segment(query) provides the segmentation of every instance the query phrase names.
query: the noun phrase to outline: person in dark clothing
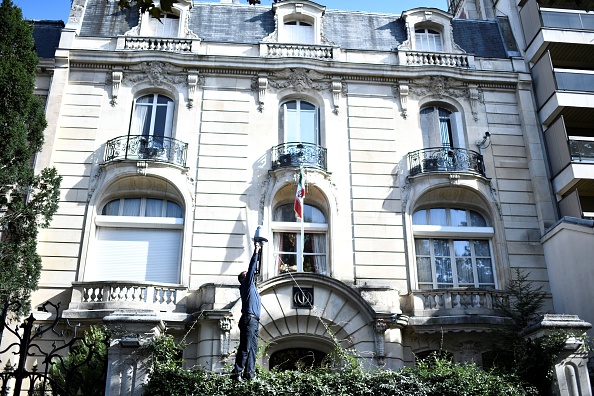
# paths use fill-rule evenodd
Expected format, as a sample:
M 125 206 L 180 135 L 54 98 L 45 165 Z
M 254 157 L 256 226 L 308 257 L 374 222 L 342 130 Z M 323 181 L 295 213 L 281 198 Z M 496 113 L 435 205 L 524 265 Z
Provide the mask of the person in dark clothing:
M 248 380 L 254 377 L 255 373 L 255 363 L 258 346 L 259 320 L 261 309 L 261 299 L 256 286 L 255 278 L 258 262 L 258 258 L 261 247 L 261 242 L 255 242 L 254 251 L 247 270 L 238 275 L 238 279 L 240 283 L 240 292 L 242 304 L 242 315 L 239 321 L 240 341 L 237 352 L 234 369 L 233 368 L 232 377 L 240 381 L 244 379 Z

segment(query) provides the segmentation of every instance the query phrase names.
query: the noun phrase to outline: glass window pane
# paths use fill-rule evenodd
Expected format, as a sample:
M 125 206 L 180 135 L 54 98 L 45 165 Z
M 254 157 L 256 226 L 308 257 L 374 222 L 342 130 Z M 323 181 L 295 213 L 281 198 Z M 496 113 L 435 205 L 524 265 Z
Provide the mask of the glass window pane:
M 157 100 L 157 104 L 166 104 L 172 101 L 167 97 L 162 95 L 158 95 Z
M 119 216 L 120 200 L 118 199 L 110 202 L 104 206 L 102 214 L 104 215 L 113 216 Z
M 471 255 L 470 245 L 470 241 L 460 240 L 455 240 L 457 241 L 453 241 L 454 249 L 454 250 L 456 257 L 470 257 Z
M 295 101 L 290 101 L 288 102 L 287 102 L 283 105 L 288 109 L 293 109 L 293 110 L 297 109 L 297 102 Z
M 466 210 L 454 209 L 450 209 L 451 223 L 452 226 L 467 226 L 469 225 L 467 221 L 467 214 Z
M 436 257 L 435 260 L 436 273 L 436 277 L 437 283 L 453 283 L 453 276 L 451 266 L 451 258 Z
M 415 239 L 415 247 L 417 256 L 421 255 L 428 256 L 430 255 L 430 240 L 428 239 Z
M 450 256 L 449 241 L 447 240 L 434 239 L 433 241 L 434 255 L 437 256 Z
M 490 254 L 489 241 L 485 240 L 476 240 L 472 242 L 474 242 L 474 246 L 475 254 L 478 257 L 490 257 Z
M 124 201 L 123 216 L 140 216 L 140 211 L 141 199 L 139 198 L 125 198 Z
M 417 265 L 418 281 L 422 283 L 432 283 L 431 259 L 428 257 L 417 257 L 416 261 Z
M 494 284 L 494 275 L 492 270 L 492 266 L 491 259 L 481 258 L 476 259 L 477 264 L 477 268 L 478 280 L 479 284 L 487 283 L 488 284 Z
M 431 209 L 430 210 L 430 220 L 429 224 L 434 225 L 447 226 L 446 208 L 433 208 Z
M 167 118 L 167 106 L 158 106 L 156 110 L 155 125 L 154 124 L 153 135 L 155 137 L 163 137 L 165 133 L 166 124 Z
M 306 143 L 318 144 L 317 134 L 316 119 L 317 119 L 315 111 L 307 111 L 302 109 L 300 113 L 300 128 L 301 126 L 300 135 L 300 142 Z
M 313 206 L 309 205 L 305 204 L 307 205 L 304 205 L 304 222 L 317 223 L 326 223 L 325 215 L 320 210 Z M 293 207 L 292 203 L 291 205 L 290 204 L 291 208 Z M 293 213 L 293 218 L 294 216 L 294 211 Z
M 157 199 L 146 199 L 146 201 L 145 216 L 150 217 L 162 217 L 163 205 L 163 200 Z
M 297 253 L 296 244 L 297 238 L 295 233 L 280 233 L 280 237 L 279 246 L 275 247 L 277 251 L 282 252 L 290 252 Z
M 472 258 L 456 258 L 456 265 L 458 281 L 459 284 L 470 285 L 474 285 L 474 277 L 472 263 Z
M 305 238 L 304 253 L 326 253 L 326 234 L 320 233 L 308 233 L 304 235 Z
M 471 225 L 471 226 L 476 227 L 486 227 L 487 225 L 486 219 L 481 215 L 478 213 L 474 211 L 470 211 Z
M 183 215 L 181 206 L 176 203 L 169 201 L 167 201 L 166 213 L 166 217 L 179 218 L 183 218 Z
M 288 272 L 292 272 L 297 271 L 297 262 L 296 258 L 297 258 L 296 254 L 277 254 L 277 260 L 279 271 L 279 273 Z
M 418 225 L 427 225 L 427 211 L 425 210 L 419 210 L 413 214 L 412 220 L 413 224 Z
M 303 260 L 303 271 L 306 272 L 317 272 L 315 271 L 316 265 L 315 260 L 315 256 L 308 255 L 304 255 Z

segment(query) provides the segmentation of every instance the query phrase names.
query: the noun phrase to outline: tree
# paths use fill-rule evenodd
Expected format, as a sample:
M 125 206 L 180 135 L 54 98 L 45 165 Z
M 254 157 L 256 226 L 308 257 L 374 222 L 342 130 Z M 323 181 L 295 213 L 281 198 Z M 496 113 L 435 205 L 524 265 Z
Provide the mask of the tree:
M 178 2 L 178 0 L 160 0 L 160 7 L 156 7 L 154 0 L 118 0 L 119 8 L 130 8 L 134 3 L 137 5 L 141 12 L 147 12 L 154 17 L 159 18 L 162 11 L 170 12 L 173 4 Z M 261 4 L 261 1 L 259 0 L 245 0 L 251 5 Z M 274 4 L 283 0 L 273 0 Z
M 0 7 L 0 141 L 2 145 L 0 152 L 0 307 L 1 311 L 0 326 L 0 340 L 7 315 L 11 312 L 18 315 L 30 311 L 30 295 L 37 287 L 41 270 L 41 259 L 37 253 L 37 237 L 39 227 L 47 227 L 58 206 L 60 177 L 54 168 L 47 168 L 35 175 L 32 164 L 35 155 L 42 147 L 46 123 L 43 103 L 34 94 L 35 72 L 38 62 L 32 34 L 33 26 L 22 18 L 21 9 L 15 6 L 11 0 L 2 0 Z

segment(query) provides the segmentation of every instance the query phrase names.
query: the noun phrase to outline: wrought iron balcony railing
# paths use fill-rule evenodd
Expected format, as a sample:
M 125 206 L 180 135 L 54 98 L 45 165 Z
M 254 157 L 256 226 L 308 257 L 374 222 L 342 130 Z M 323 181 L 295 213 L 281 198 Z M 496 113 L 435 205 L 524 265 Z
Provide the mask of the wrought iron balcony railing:
M 164 137 L 137 135 L 130 135 L 115 138 L 107 141 L 105 149 L 104 162 L 108 162 L 124 160 L 139 160 L 165 162 L 185 167 L 186 163 L 187 151 L 188 144 L 169 137 Z
M 272 148 L 272 169 L 284 168 L 285 167 L 298 167 L 302 166 L 312 168 L 317 168 L 326 171 L 327 169 L 327 163 L 326 159 L 327 153 L 326 149 L 316 144 L 292 142 L 278 145 Z
M 470 172 L 485 176 L 485 170 L 483 156 L 477 152 L 470 150 L 458 148 L 437 147 L 435 148 L 429 148 L 415 151 L 408 154 L 409 171 L 410 176 L 427 173 L 440 172 Z

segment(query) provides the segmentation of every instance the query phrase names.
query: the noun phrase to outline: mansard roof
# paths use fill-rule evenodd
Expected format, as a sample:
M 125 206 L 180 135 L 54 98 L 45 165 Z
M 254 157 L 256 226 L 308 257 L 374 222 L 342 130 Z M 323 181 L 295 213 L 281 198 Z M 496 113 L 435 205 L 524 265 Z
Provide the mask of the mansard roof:
M 231 43 L 258 44 L 275 31 L 275 20 L 272 7 L 213 3 L 195 3 L 190 10 L 188 25 L 189 29 L 204 41 Z M 323 17 L 322 32 L 329 41 L 344 49 L 368 51 L 393 51 L 407 39 L 406 26 L 400 15 L 350 11 L 326 10 Z M 80 32 L 81 36 L 115 37 L 124 34 L 138 24 L 139 17 L 137 9 L 120 10 L 116 2 L 107 2 L 103 0 L 88 0 Z M 479 57 L 506 58 L 507 54 L 497 21 L 482 21 L 455 19 L 452 23 L 454 40 L 462 49 Z
M 59 44 L 61 32 L 64 27 L 64 22 L 60 20 L 56 21 L 52 20 L 33 20 L 33 31 L 32 33 L 35 44 L 35 48 L 38 58 L 53 58 L 55 54 L 55 51 Z

